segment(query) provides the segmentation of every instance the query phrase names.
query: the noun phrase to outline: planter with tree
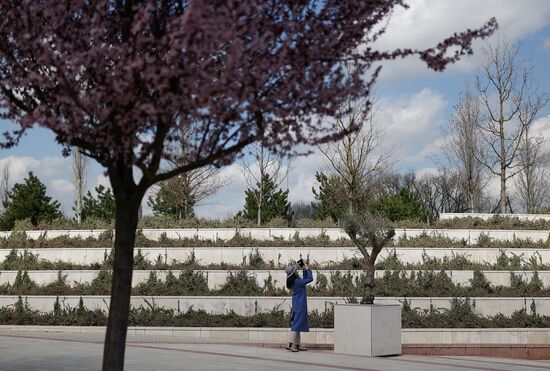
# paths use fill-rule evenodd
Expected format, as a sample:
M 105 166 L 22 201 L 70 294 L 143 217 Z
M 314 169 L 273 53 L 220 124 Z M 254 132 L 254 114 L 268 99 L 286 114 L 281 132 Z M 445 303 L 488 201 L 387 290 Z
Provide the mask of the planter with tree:
M 385 245 L 395 236 L 395 231 L 388 219 L 366 213 L 350 214 L 343 219 L 343 228 L 363 256 L 367 269 L 364 293 L 360 304 L 343 304 L 335 306 L 335 318 L 334 322 L 335 332 L 335 352 L 340 353 L 373 356 L 401 354 L 401 309 L 399 304 L 391 305 L 374 304 L 375 268 L 375 261 Z

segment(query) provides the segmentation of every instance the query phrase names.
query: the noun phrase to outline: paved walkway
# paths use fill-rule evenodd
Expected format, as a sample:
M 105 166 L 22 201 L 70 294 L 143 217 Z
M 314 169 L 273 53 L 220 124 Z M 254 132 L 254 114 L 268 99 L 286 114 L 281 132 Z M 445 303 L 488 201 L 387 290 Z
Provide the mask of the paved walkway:
M 550 362 L 495 358 L 465 357 L 439 357 L 405 356 L 382 358 L 374 358 L 338 355 L 330 351 L 312 351 L 296 353 L 290 353 L 282 349 L 264 348 L 251 345 L 243 345 L 215 343 L 205 344 L 182 340 L 175 343 L 174 339 L 129 337 L 126 355 L 126 370 L 236 370 L 240 371 L 253 370 L 271 371 L 294 370 L 395 370 L 402 371 L 439 370 L 443 371 L 464 370 L 550 370 Z M 100 370 L 102 348 L 101 337 L 96 334 L 36 333 L 5 331 L 0 334 L 0 370 Z

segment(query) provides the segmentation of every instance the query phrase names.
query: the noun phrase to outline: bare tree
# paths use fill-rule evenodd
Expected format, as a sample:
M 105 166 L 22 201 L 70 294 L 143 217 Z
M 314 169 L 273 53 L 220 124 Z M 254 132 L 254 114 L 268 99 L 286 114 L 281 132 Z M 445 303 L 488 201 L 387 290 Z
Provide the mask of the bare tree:
M 263 205 L 265 198 L 264 192 L 265 190 L 265 183 L 268 179 L 273 182 L 274 188 L 280 188 L 287 179 L 291 168 L 291 159 L 267 150 L 263 144 L 258 142 L 250 145 L 251 151 L 251 155 L 250 160 L 242 159 L 242 165 L 247 185 L 252 189 L 256 189 L 259 191 L 253 193 L 254 201 L 257 207 L 257 214 L 256 221 L 257 225 L 261 225 L 263 221 L 262 217 L 265 205 Z
M 550 195 L 550 175 L 547 167 L 550 163 L 550 153 L 544 149 L 544 137 L 541 135 L 531 135 L 531 127 L 539 112 L 548 103 L 548 95 L 540 95 L 533 97 L 528 97 L 519 112 L 518 117 L 520 121 L 525 127 L 525 132 L 518 150 L 518 163 L 521 169 L 514 181 L 516 186 L 517 196 L 528 214 L 534 212 L 542 206 L 548 199 Z
M 488 180 L 486 168 L 482 164 L 486 158 L 486 150 L 480 134 L 481 116 L 479 99 L 472 94 L 471 89 L 467 85 L 458 104 L 454 109 L 454 112 L 449 122 L 448 130 L 446 131 L 447 137 L 444 147 L 443 156 L 445 160 L 445 165 L 441 170 L 443 177 L 440 182 L 446 180 L 450 175 L 453 179 L 455 191 L 449 192 L 442 191 L 449 197 L 444 201 L 447 205 L 441 209 L 453 209 L 457 212 L 479 212 L 481 207 L 483 192 Z M 466 196 L 467 208 L 456 202 Z M 443 182 L 449 186 L 448 182 Z
M 376 127 L 374 120 L 375 110 L 371 109 L 371 97 L 364 97 L 357 100 L 349 100 L 340 109 L 340 115 L 336 120 L 340 130 L 349 132 L 340 141 L 318 146 L 329 165 L 329 176 L 337 176 L 343 183 L 347 201 L 347 205 L 341 205 L 351 214 L 358 212 L 359 206 L 365 204 L 365 200 L 371 198 L 373 191 L 372 186 L 390 172 L 394 162 L 392 158 L 393 150 L 382 151 L 383 138 L 382 131 Z M 352 128 L 359 128 L 355 132 Z
M 530 68 L 517 60 L 518 46 L 502 40 L 498 45 L 494 46 L 489 45 L 485 50 L 486 60 L 477 78 L 477 88 L 482 105 L 482 119 L 478 124 L 480 136 L 488 148 L 487 157 L 477 159 L 492 173 L 500 178 L 500 195 L 498 208 L 500 213 L 506 213 L 510 205 L 507 190 L 507 181 L 522 170 L 522 164 L 517 160 L 519 149 L 526 131 L 531 122 L 520 118 L 522 110 L 531 102 L 540 100 L 537 93 L 533 87 Z
M 83 199 L 85 195 L 88 171 L 88 165 L 89 161 L 87 157 L 82 154 L 78 149 L 79 148 L 74 148 L 72 152 L 72 165 L 73 175 L 72 179 L 75 190 L 75 207 L 74 207 L 76 219 L 78 223 L 81 223 L 83 219 L 82 213 L 83 203 Z
M 314 209 L 311 203 L 302 202 L 292 203 L 292 221 L 294 225 L 301 219 L 312 219 L 314 215 Z
M 202 202 L 214 194 L 226 184 L 226 180 L 220 177 L 217 169 L 211 165 L 205 167 L 186 172 L 168 180 L 162 182 L 155 186 L 156 192 L 155 196 L 148 199 L 148 204 L 152 207 L 154 214 L 168 214 L 173 216 L 177 219 L 189 218 L 194 216 L 194 208 Z
M 182 173 L 172 178 L 162 182 L 152 187 L 155 197 L 148 197 L 148 203 L 155 214 L 169 214 L 179 219 L 188 218 L 194 216 L 194 207 L 210 197 L 227 184 L 227 179 L 220 177 L 218 168 L 212 165 L 206 166 Z M 196 134 L 196 128 L 191 127 L 178 130 L 175 134 L 179 139 L 169 148 L 170 154 L 167 161 L 162 166 L 164 171 L 170 171 L 181 166 L 181 159 L 186 157 L 189 150 L 189 145 Z
M 10 171 L 10 164 L 9 160 L 6 160 L 2 167 L 0 175 L 0 195 L 1 205 L 4 209 L 4 205 L 8 203 L 9 199 L 10 181 L 11 172 Z

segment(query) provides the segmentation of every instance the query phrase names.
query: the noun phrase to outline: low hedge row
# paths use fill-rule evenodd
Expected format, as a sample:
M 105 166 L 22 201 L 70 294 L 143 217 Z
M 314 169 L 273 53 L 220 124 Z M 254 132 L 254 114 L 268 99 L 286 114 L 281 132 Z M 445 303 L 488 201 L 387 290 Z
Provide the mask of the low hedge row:
M 550 328 L 550 317 L 538 315 L 533 302 L 529 309 L 525 308 L 515 312 L 510 317 L 500 314 L 489 317 L 478 316 L 474 312 L 475 303 L 467 299 L 452 299 L 450 310 L 440 310 L 433 308 L 423 311 L 411 307 L 407 301 L 403 302 L 402 313 L 402 328 Z M 129 326 L 198 327 L 258 327 L 285 328 L 289 327 L 289 314 L 275 308 L 271 311 L 266 313 L 257 313 L 251 316 L 241 316 L 231 312 L 221 315 L 209 314 L 204 311 L 191 309 L 185 312 L 161 308 L 150 306 L 131 309 L 129 316 Z M 0 307 L 0 325 L 48 325 L 71 326 L 105 326 L 107 321 L 107 314 L 100 309 L 90 310 L 84 307 L 82 300 L 76 308 L 61 306 L 57 300 L 53 312 L 43 313 L 29 309 L 25 301 L 20 298 L 14 307 Z M 334 321 L 333 310 L 329 309 L 323 312 L 314 311 L 309 313 L 309 325 L 313 328 L 332 328 Z
M 511 216 L 502 216 L 495 214 L 492 218 L 486 219 L 471 217 L 465 217 L 443 220 L 438 220 L 430 224 L 421 221 L 411 220 L 406 220 L 395 222 L 395 228 L 447 228 L 470 229 L 524 229 L 533 230 L 550 229 L 550 221 L 541 220 L 533 221 L 527 221 Z M 215 219 L 196 218 L 188 219 L 176 219 L 166 216 L 145 216 L 139 221 L 138 228 L 153 228 L 157 229 L 170 228 L 251 228 L 258 227 L 253 221 L 237 217 L 223 220 Z M 106 229 L 113 228 L 115 222 L 90 218 L 79 224 L 74 219 L 61 218 L 48 222 L 43 222 L 34 226 L 29 219 L 16 221 L 14 229 L 19 231 L 30 230 L 73 229 Z M 293 227 L 302 228 L 335 228 L 339 226 L 330 219 L 321 220 L 305 219 L 298 219 L 290 223 L 282 218 L 276 218 L 260 227 L 269 228 Z
M 225 240 L 219 239 L 180 238 L 174 239 L 168 238 L 164 232 L 158 240 L 147 239 L 142 232 L 138 230 L 135 243 L 136 248 L 153 247 L 192 247 L 196 248 L 207 247 L 347 247 L 354 248 L 352 241 L 344 238 L 334 240 L 323 234 L 316 237 L 301 237 L 297 235 L 290 239 L 276 238 L 269 240 L 256 239 L 236 234 L 233 238 Z M 483 234 L 475 241 L 459 240 L 437 235 L 429 235 L 424 233 L 416 237 L 405 236 L 389 242 L 386 247 L 461 248 L 466 247 L 479 248 L 550 248 L 550 236 L 545 240 L 537 240 L 514 238 L 510 240 L 502 241 L 492 239 L 487 235 Z M 113 232 L 109 230 L 100 234 L 98 238 L 87 238 L 63 236 L 48 238 L 45 234 L 33 240 L 24 232 L 14 232 L 8 237 L 0 237 L 0 249 L 11 248 L 25 249 L 36 248 L 107 248 L 113 246 Z
M 415 263 L 404 263 L 400 261 L 397 252 L 394 250 L 383 259 L 379 259 L 376 265 L 376 269 L 383 270 L 521 270 L 544 271 L 550 270 L 550 264 L 543 262 L 541 255 L 536 253 L 526 260 L 521 254 L 507 253 L 501 250 L 495 263 L 482 263 L 470 261 L 466 255 L 455 254 L 441 258 L 431 257 L 427 252 L 423 252 L 421 262 Z M 266 270 L 284 270 L 286 262 L 270 260 L 266 261 L 257 249 L 252 250 L 243 260 L 241 264 L 202 264 L 192 251 L 187 260 L 183 261 L 173 260 L 167 263 L 162 255 L 157 256 L 155 260 L 148 260 L 139 249 L 134 259 L 134 269 L 139 270 Z M 110 269 L 113 263 L 113 252 L 104 252 L 104 260 L 100 263 L 95 263 L 87 265 L 75 264 L 58 260 L 52 261 L 41 259 L 38 255 L 26 250 L 21 251 L 13 249 L 0 264 L 0 270 L 87 270 Z M 310 263 L 312 268 L 318 270 L 365 270 L 366 266 L 363 259 L 359 257 L 353 257 L 325 264 Z
M 413 272 L 409 275 L 401 271 L 386 271 L 383 277 L 376 280 L 375 295 L 382 297 L 499 297 L 550 296 L 550 286 L 545 288 L 536 271 L 528 282 L 512 272 L 510 274 L 510 286 L 492 286 L 481 271 L 474 271 L 474 275 L 467 286 L 454 284 L 446 272 L 424 271 Z M 156 271 L 151 271 L 147 280 L 133 288 L 133 295 L 154 296 L 285 296 L 290 295 L 289 291 L 276 285 L 271 275 L 260 285 L 243 270 L 228 275 L 225 283 L 217 290 L 209 290 L 207 278 L 204 273 L 191 270 L 183 270 L 177 275 L 168 270 L 165 280 L 158 279 Z M 45 285 L 38 285 L 31 279 L 26 271 L 19 271 L 13 283 L 0 285 L 0 295 L 106 295 L 110 294 L 112 276 L 109 270 L 100 270 L 98 276 L 89 283 L 74 282 L 71 286 L 67 281 L 67 276 L 59 273 L 57 280 Z M 314 284 L 310 286 L 308 292 L 310 296 L 354 298 L 362 295 L 365 284 L 365 274 L 355 275 L 338 271 L 330 276 L 330 280 L 322 274 L 318 273 Z

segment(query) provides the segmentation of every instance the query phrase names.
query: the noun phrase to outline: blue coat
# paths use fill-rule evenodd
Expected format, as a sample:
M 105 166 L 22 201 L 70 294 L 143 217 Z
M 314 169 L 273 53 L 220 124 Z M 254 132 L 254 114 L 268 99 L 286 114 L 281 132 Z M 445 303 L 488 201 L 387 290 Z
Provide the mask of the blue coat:
M 308 269 L 303 271 L 303 278 L 297 278 L 294 282 L 292 289 L 293 293 L 292 302 L 291 327 L 291 331 L 308 332 L 309 330 L 308 321 L 307 298 L 306 285 L 313 281 L 313 275 L 311 270 Z

